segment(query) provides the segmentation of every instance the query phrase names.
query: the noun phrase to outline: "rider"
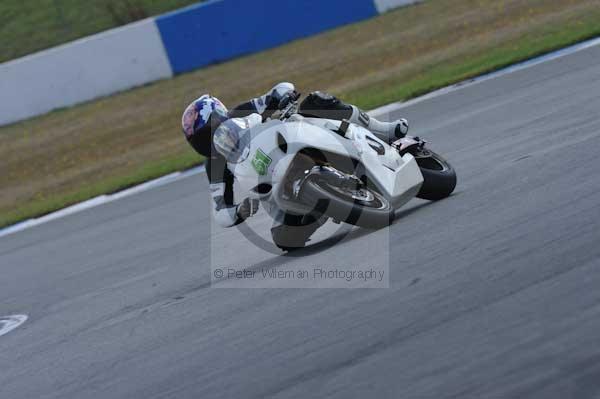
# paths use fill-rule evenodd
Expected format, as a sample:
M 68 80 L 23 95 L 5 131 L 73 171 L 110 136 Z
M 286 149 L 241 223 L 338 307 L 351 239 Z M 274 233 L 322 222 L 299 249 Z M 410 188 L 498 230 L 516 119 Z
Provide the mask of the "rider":
M 184 112 L 182 118 L 182 127 L 187 140 L 198 153 L 206 157 L 206 170 L 210 185 L 209 187 L 213 201 L 213 209 L 216 221 L 223 227 L 230 227 L 241 223 L 258 211 L 258 200 L 245 199 L 239 202 L 234 199 L 234 176 L 228 168 L 226 156 L 232 156 L 231 150 L 235 145 L 227 140 L 227 135 L 220 134 L 216 139 L 214 133 L 219 126 L 225 123 L 222 129 L 228 131 L 246 129 L 262 123 L 276 111 L 300 97 L 292 83 L 283 82 L 278 84 L 265 94 L 241 104 L 229 111 L 220 100 L 207 94 L 203 95 L 191 103 Z M 407 134 L 408 122 L 404 119 L 388 122 L 378 121 L 353 105 L 345 103 L 331 95 L 317 91 L 310 94 L 301 104 L 302 113 L 307 116 L 339 120 L 344 119 L 367 128 L 380 138 L 389 143 Z M 277 246 L 285 250 L 303 247 L 310 237 L 326 220 L 282 214 L 271 230 L 273 240 Z

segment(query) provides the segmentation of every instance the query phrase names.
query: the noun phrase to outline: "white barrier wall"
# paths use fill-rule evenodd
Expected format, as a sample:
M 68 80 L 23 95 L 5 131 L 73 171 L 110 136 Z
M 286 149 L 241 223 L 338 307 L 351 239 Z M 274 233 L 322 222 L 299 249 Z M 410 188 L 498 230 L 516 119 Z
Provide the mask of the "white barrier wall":
M 6 124 L 45 113 L 54 109 L 72 105 L 147 83 L 172 76 L 172 70 L 157 27 L 153 19 L 148 19 L 95 35 L 12 61 L 0 64 L 0 125 Z

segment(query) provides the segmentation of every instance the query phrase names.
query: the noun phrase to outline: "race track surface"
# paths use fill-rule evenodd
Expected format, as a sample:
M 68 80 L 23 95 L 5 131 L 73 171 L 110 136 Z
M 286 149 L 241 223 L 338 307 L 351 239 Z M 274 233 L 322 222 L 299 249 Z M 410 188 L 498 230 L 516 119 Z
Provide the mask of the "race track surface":
M 411 106 L 399 112 L 412 122 L 412 132 L 424 137 L 456 167 L 460 181 L 454 196 L 436 203 L 415 200 L 407 205 L 389 231 L 353 231 L 342 243 L 321 242 L 297 256 L 278 256 L 259 251 L 235 229 L 211 231 L 206 176 L 198 175 L 30 229 L 0 239 L 0 316 L 28 314 L 28 322 L 0 338 L 0 398 L 386 398 L 600 398 L 600 45 L 569 56 L 461 89 Z M 357 264 L 390 263 L 390 289 L 277 289 L 219 288 L 210 284 L 210 253 L 232 264 L 292 268 L 344 259 Z M 254 221 L 267 232 L 268 222 L 263 213 Z

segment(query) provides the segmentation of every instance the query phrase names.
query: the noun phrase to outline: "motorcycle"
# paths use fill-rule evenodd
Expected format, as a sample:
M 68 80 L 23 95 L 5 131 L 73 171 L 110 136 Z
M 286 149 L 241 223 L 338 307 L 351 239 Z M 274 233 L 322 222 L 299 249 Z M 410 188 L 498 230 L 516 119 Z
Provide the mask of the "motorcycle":
M 456 187 L 456 173 L 452 166 L 442 157 L 425 146 L 426 142 L 416 137 L 401 138 L 389 145 L 364 127 L 349 122 L 311 117 L 304 113 L 295 100 L 281 111 L 277 117 L 255 127 L 243 130 L 239 139 L 239 156 L 228 164 L 237 180 L 240 198 L 248 197 L 259 200 L 266 205 L 267 211 L 281 210 L 289 214 L 331 218 L 337 223 L 342 222 L 366 228 L 376 229 L 389 225 L 394 219 L 395 211 L 414 197 L 430 200 L 439 200 L 449 196 Z

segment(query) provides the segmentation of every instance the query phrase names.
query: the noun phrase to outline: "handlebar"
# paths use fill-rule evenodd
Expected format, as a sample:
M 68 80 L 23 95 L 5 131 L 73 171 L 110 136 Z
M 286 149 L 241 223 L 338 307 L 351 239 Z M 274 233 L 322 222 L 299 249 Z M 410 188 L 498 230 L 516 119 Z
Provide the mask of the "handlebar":
M 280 111 L 279 120 L 283 121 L 287 119 L 292 115 L 298 112 L 299 105 L 297 100 L 289 103 L 286 107 L 281 110 Z

